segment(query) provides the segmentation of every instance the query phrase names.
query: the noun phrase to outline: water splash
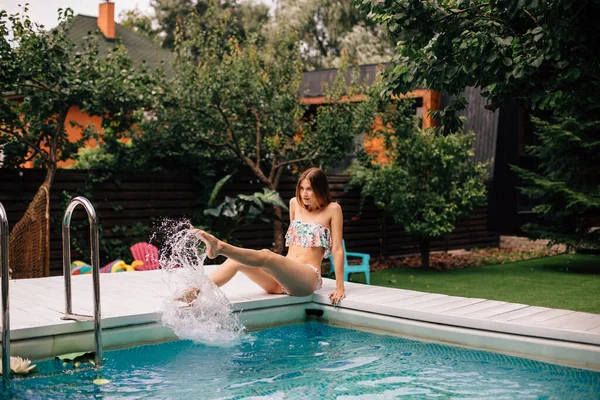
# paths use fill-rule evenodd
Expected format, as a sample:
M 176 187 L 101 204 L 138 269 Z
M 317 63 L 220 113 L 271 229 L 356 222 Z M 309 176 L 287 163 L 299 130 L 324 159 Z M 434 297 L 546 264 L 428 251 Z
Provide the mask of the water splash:
M 151 241 L 160 241 L 159 261 L 161 266 L 167 273 L 167 280 L 173 296 L 163 302 L 161 311 L 163 324 L 171 328 L 180 339 L 189 339 L 195 342 L 209 345 L 230 346 L 238 343 L 244 329 L 227 298 L 209 278 L 205 271 L 204 264 L 206 257 L 204 246 L 195 232 L 189 229 L 191 221 L 185 219 L 181 220 L 163 220 L 158 224 Z M 192 288 L 200 289 L 196 299 L 188 306 L 183 302 L 174 300 L 182 296 Z

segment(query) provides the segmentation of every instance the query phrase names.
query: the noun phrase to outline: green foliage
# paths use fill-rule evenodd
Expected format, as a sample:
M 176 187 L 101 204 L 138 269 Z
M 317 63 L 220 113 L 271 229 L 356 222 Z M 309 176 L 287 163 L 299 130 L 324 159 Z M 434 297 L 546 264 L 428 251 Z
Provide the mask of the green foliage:
M 380 25 L 375 24 L 367 18 L 367 13 L 361 13 L 353 4 L 352 0 L 284 0 L 278 3 L 278 7 L 273 19 L 271 29 L 278 29 L 283 28 L 296 33 L 302 53 L 302 57 L 306 69 L 339 68 L 342 63 L 344 53 L 358 64 L 386 63 L 392 58 L 395 40 L 389 36 L 386 28 Z
M 129 225 L 117 225 L 111 228 L 111 232 L 114 234 L 119 234 L 125 237 L 125 239 L 115 238 L 113 237 L 107 238 L 100 234 L 100 254 L 102 254 L 105 263 L 119 259 L 127 261 L 133 261 L 130 248 L 133 244 L 140 242 L 147 242 L 152 230 L 150 226 L 140 221 L 138 221 Z
M 27 161 L 33 160 L 36 166 L 47 168 L 49 172 L 47 179 L 51 184 L 57 162 L 71 159 L 89 138 L 99 139 L 98 133 L 90 126 L 79 126 L 82 134 L 80 139 L 73 140 L 67 135 L 66 126 L 76 124 L 68 119 L 68 111 L 75 106 L 88 115 L 102 117 L 103 140 L 114 140 L 127 134 L 143 115 L 143 109 L 153 103 L 159 92 L 153 77 L 144 70 L 137 71 L 122 46 L 116 45 L 104 58 L 98 55 L 97 37 L 93 35 L 87 37 L 84 45 L 78 49 L 66 36 L 73 12 L 69 9 L 59 12 L 59 26 L 52 31 L 46 32 L 30 21 L 25 7 L 23 15 L 18 14 L 7 16 L 6 11 L 0 11 L 0 114 L 0 144 L 4 152 L 3 167 L 16 167 Z
M 453 94 L 459 94 L 466 86 L 478 86 L 484 88 L 492 109 L 509 99 L 518 98 L 529 107 L 562 109 L 566 112 L 589 112 L 589 108 L 577 109 L 577 101 L 584 97 L 584 104 L 598 89 L 598 53 L 590 50 L 598 47 L 598 20 L 595 16 L 600 12 L 600 2 L 596 0 L 581 2 L 575 0 L 543 1 L 506 0 L 502 1 L 446 1 L 442 2 L 409 0 L 389 1 L 356 0 L 357 7 L 372 16 L 375 21 L 387 26 L 399 43 L 394 66 L 387 71 L 388 92 L 405 93 L 420 85 Z
M 412 111 L 411 99 L 394 102 L 383 109 L 381 117 L 385 127 L 372 133 L 383 138 L 388 163 L 383 165 L 375 164 L 369 160 L 351 168 L 351 183 L 362 187 L 362 195 L 373 197 L 376 204 L 403 226 L 404 230 L 420 242 L 424 266 L 428 266 L 430 241 L 434 238 L 438 238 L 451 233 L 454 229 L 457 218 L 466 215 L 486 200 L 486 168 L 473 160 L 473 145 L 474 135 L 441 135 L 438 130 L 421 131 L 415 123 L 415 118 L 409 116 Z
M 598 236 L 590 229 L 599 222 L 591 216 L 598 213 L 597 204 L 599 186 L 597 170 L 597 158 L 589 154 L 598 154 L 598 93 L 600 89 L 600 58 L 597 49 L 600 45 L 600 18 L 600 0 L 583 1 L 567 0 L 548 1 L 520 0 L 486 1 L 482 0 L 434 1 L 400 0 L 392 1 L 355 0 L 358 7 L 372 16 L 375 21 L 385 25 L 399 41 L 393 65 L 386 72 L 385 94 L 409 92 L 417 85 L 457 95 L 467 86 L 482 87 L 492 110 L 515 98 L 529 112 L 554 126 L 538 123 L 541 144 L 532 152 L 539 157 L 542 167 L 536 172 L 518 171 L 528 186 L 522 190 L 539 203 L 533 210 L 545 223 L 527 227 L 533 236 L 572 245 L 597 246 Z M 436 115 L 447 133 L 462 125 L 454 113 L 465 106 L 460 100 Z
M 126 143 L 117 142 L 117 149 L 112 148 L 115 146 L 109 146 L 105 144 L 101 144 L 95 147 L 89 147 L 80 149 L 77 156 L 77 162 L 69 167 L 73 169 L 90 170 L 116 170 L 120 164 L 119 161 L 120 157 L 118 156 L 123 152 L 120 147 L 130 150 L 133 142 L 130 141 Z
M 256 36 L 268 19 L 269 8 L 266 4 L 250 1 L 238 2 L 234 0 L 154 0 L 150 3 L 154 10 L 155 17 L 151 19 L 138 10 L 133 10 L 124 14 L 125 19 L 122 23 L 136 31 L 147 34 L 148 36 L 160 38 L 163 47 L 172 49 L 176 46 L 177 36 L 182 35 L 188 39 L 193 35 L 193 31 L 188 31 L 183 22 L 192 17 L 197 18 L 199 23 L 204 27 L 210 26 L 212 15 L 208 9 L 216 7 L 220 13 L 233 15 L 232 23 L 227 28 L 229 33 L 242 41 L 249 37 Z
M 282 200 L 278 192 L 267 188 L 263 188 L 263 193 L 257 192 L 251 195 L 239 194 L 234 198 L 226 196 L 224 201 L 212 208 L 204 209 L 204 215 L 208 217 L 208 230 L 218 235 L 219 239 L 229 242 L 235 241 L 233 235 L 238 226 L 261 221 L 267 223 L 272 221 L 264 215 L 267 205 L 276 206 L 281 208 L 287 210 L 287 206 Z M 216 184 L 211 194 L 208 206 L 212 207 L 221 190 L 224 185 L 231 177 L 231 175 L 227 175 Z
M 536 202 L 533 211 L 540 217 L 541 223 L 528 224 L 524 227 L 533 237 L 549 239 L 554 243 L 563 243 L 575 248 L 600 249 L 600 194 L 600 139 L 598 135 L 600 128 L 600 121 L 581 122 L 573 118 L 561 117 L 554 123 L 549 123 L 536 118 L 534 122 L 538 131 L 538 137 L 541 144 L 530 148 L 530 153 L 538 157 L 540 161 L 539 171 L 529 171 L 514 167 L 527 185 L 521 190 Z
M 333 1 L 329 0 L 287 0 L 279 2 L 273 15 L 269 15 L 269 6 L 263 2 L 230 0 L 214 2 L 210 0 L 154 0 L 152 4 L 155 14 L 153 18 L 136 9 L 121 14 L 121 24 L 135 31 L 159 40 L 165 48 L 175 48 L 178 34 L 190 39 L 195 34 L 182 23 L 194 15 L 198 16 L 199 22 L 204 28 L 211 25 L 211 7 L 217 7 L 220 14 L 226 14 L 232 17 L 227 27 L 228 35 L 234 37 L 241 43 L 252 40 L 263 42 L 277 39 L 277 33 L 283 29 L 295 33 L 301 53 L 304 67 L 309 70 L 323 68 L 338 68 L 342 62 L 342 55 L 345 53 L 358 64 L 367 64 L 388 62 L 392 58 L 395 42 L 388 34 L 386 29 L 373 23 L 354 7 L 352 0 Z
M 151 16 L 145 14 L 137 7 L 137 3 L 135 8 L 121 12 L 119 24 L 137 33 L 143 34 L 156 41 L 160 36 L 161 30 L 154 27 L 153 20 Z

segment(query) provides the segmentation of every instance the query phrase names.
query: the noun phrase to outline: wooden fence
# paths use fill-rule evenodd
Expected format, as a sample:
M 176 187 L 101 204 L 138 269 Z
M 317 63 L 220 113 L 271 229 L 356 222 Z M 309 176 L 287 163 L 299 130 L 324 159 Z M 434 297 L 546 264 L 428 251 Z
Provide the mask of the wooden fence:
M 108 241 L 113 240 L 131 245 L 140 240 L 132 236 L 131 227 L 138 222 L 150 226 L 154 221 L 164 218 L 190 217 L 195 210 L 201 187 L 193 174 L 179 173 L 116 173 L 108 180 L 95 186 L 92 191 L 92 201 L 96 209 L 101 227 L 103 240 Z M 330 187 L 333 197 L 342 205 L 344 213 L 344 237 L 349 251 L 368 252 L 374 257 L 381 255 L 390 256 L 418 253 L 418 247 L 404 231 L 389 218 L 382 217 L 382 213 L 369 200 L 365 201 L 362 207 L 358 191 L 345 191 L 348 176 L 330 176 Z M 62 243 L 60 224 L 66 204 L 65 193 L 74 196 L 82 194 L 87 181 L 94 171 L 59 170 L 51 190 L 50 214 L 52 218 L 50 252 L 50 275 L 62 275 Z M 6 210 L 11 228 L 23 215 L 29 202 L 44 179 L 45 171 L 0 169 L 0 199 Z M 445 240 L 433 242 L 434 250 L 462 248 L 498 246 L 499 234 L 489 229 L 488 206 L 477 209 L 470 217 L 459 220 L 456 230 Z M 271 224 L 254 224 L 240 227 L 235 235 L 246 248 L 272 248 L 273 232 Z M 254 177 L 237 177 L 234 182 L 224 187 L 222 194 L 233 196 L 239 193 L 252 193 L 263 188 Z M 295 194 L 295 181 L 294 177 L 283 177 L 279 191 L 285 202 Z M 87 219 L 82 207 L 78 207 L 73 215 L 72 226 Z M 87 254 L 81 255 L 73 251 L 73 259 L 90 259 Z M 284 214 L 285 222 L 289 222 L 288 214 Z

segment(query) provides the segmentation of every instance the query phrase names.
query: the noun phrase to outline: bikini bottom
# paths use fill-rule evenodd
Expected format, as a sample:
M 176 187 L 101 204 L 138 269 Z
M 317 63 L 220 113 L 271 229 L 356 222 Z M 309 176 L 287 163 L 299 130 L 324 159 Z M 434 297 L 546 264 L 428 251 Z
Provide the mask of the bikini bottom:
M 317 276 L 318 280 L 317 287 L 316 285 L 315 291 L 316 291 L 322 288 L 323 282 L 323 280 L 320 271 L 315 267 L 310 264 L 306 264 L 311 268 L 312 268 Z M 282 294 L 288 294 L 286 289 L 282 287 Z

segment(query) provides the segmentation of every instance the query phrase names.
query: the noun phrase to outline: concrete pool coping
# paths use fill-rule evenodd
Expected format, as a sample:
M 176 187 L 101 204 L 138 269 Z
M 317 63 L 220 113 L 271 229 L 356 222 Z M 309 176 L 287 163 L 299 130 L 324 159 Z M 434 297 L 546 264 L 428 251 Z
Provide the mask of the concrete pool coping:
M 493 351 L 600 371 L 600 315 L 482 299 L 460 297 L 350 283 L 346 283 L 347 296 L 338 307 L 332 307 L 327 295 L 335 285 L 334 280 L 324 279 L 324 287 L 312 295 L 304 297 L 268 294 L 243 275 L 239 275 L 221 289 L 239 314 L 242 322 L 251 330 L 306 320 L 306 308 L 324 312 L 318 319 L 328 323 L 397 334 L 403 336 Z M 76 351 L 93 350 L 93 322 L 61 321 L 64 311 L 64 277 L 58 277 L 12 280 L 10 284 L 11 328 L 11 354 L 36 360 Z M 162 302 L 172 296 L 173 275 L 159 270 L 129 273 L 101 274 L 102 335 L 104 348 L 108 349 L 177 339 L 171 330 L 161 325 L 159 312 Z M 92 316 L 92 275 L 72 276 L 73 312 Z

